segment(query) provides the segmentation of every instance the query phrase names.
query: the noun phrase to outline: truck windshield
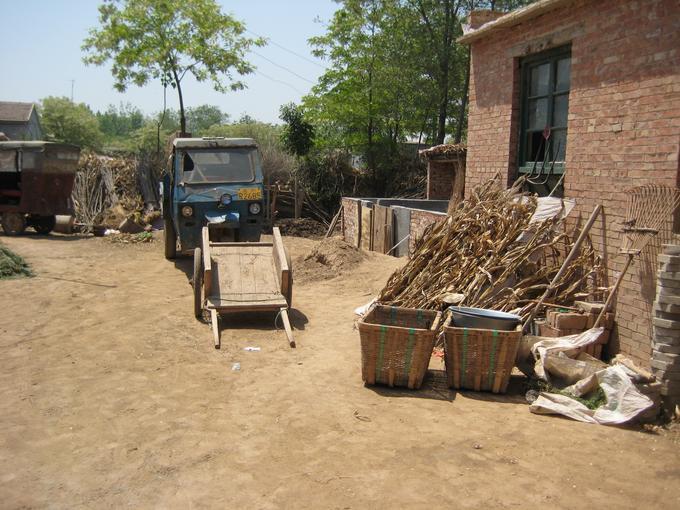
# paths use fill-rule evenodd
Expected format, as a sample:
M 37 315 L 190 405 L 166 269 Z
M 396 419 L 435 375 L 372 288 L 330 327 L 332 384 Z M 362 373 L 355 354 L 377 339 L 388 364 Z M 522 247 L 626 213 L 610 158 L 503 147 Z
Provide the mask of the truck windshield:
M 188 184 L 253 182 L 254 178 L 255 159 L 257 151 L 251 148 L 233 148 L 221 150 L 217 149 L 198 150 L 189 150 L 185 152 L 182 162 L 183 168 L 183 181 Z

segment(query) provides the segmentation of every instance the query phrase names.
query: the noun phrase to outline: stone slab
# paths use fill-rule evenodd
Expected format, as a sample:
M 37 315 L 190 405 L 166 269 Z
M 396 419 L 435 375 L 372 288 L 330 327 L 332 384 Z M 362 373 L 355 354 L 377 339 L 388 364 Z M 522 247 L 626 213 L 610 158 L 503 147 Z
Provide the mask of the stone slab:
M 654 326 L 666 329 L 675 330 L 680 330 L 680 321 L 676 321 L 659 318 L 654 318 L 652 321 Z
M 680 245 L 674 244 L 663 244 L 661 248 L 661 252 L 666 255 L 680 255 Z
M 659 290 L 656 295 L 656 301 L 660 303 L 669 304 L 680 304 L 680 293 L 675 293 Z
M 680 304 L 664 303 L 657 302 L 655 301 L 653 306 L 655 311 L 659 311 L 670 314 L 680 314 Z

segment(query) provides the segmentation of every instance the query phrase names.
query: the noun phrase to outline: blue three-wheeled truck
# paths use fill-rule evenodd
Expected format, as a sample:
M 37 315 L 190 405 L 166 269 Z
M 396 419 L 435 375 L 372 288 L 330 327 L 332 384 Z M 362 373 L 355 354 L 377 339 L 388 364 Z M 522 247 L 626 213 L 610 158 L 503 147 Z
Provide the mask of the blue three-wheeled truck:
M 173 259 L 179 254 L 193 254 L 194 315 L 201 319 L 205 310 L 210 314 L 216 349 L 220 346 L 220 314 L 254 311 L 272 311 L 280 314 L 290 345 L 295 346 L 287 312 L 292 300 L 292 267 L 278 229 L 274 228 L 271 242 L 260 242 L 266 204 L 262 171 L 258 149 L 254 140 L 245 138 L 234 139 L 218 138 L 178 138 L 173 141 L 173 148 L 162 184 L 162 207 L 164 223 L 165 255 L 166 259 Z

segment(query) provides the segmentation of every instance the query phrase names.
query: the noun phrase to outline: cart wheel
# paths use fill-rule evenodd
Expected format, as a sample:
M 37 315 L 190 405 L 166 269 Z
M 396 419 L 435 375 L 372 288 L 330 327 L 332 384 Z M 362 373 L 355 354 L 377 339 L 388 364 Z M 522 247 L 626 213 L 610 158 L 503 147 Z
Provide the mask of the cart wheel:
M 2 219 L 1 221 L 2 227 L 6 235 L 12 236 L 19 235 L 24 232 L 27 225 L 25 215 L 20 213 L 15 213 L 7 212 L 2 214 Z
M 56 216 L 43 216 L 41 217 L 37 217 L 31 218 L 31 222 L 33 227 L 39 235 L 46 235 L 50 233 L 54 228 L 56 224 Z
M 177 247 L 176 245 L 177 239 L 173 224 L 170 219 L 164 218 L 164 252 L 166 260 L 172 260 L 176 258 Z
M 202 320 L 203 304 L 203 275 L 202 252 L 200 247 L 196 247 L 194 251 L 193 278 L 194 308 L 194 314 L 197 320 Z

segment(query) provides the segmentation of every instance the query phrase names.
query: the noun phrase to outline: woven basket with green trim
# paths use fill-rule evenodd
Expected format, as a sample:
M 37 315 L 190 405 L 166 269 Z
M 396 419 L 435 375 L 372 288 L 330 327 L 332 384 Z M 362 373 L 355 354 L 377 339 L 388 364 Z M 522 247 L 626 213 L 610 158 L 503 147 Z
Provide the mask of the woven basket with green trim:
M 490 391 L 496 393 L 504 393 L 507 389 L 511 373 L 514 366 L 522 334 L 520 326 L 514 331 L 504 331 L 453 327 L 450 316 L 444 326 L 445 348 L 445 358 L 448 386 L 458 389 L 471 389 L 477 391 Z
M 361 340 L 362 362 L 362 378 L 366 384 L 382 384 L 416 389 L 420 387 L 427 371 L 441 317 L 440 313 L 433 311 L 374 305 L 358 325 Z

